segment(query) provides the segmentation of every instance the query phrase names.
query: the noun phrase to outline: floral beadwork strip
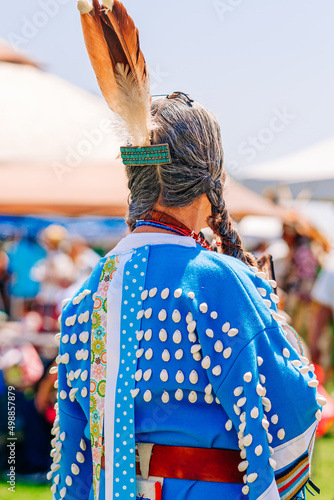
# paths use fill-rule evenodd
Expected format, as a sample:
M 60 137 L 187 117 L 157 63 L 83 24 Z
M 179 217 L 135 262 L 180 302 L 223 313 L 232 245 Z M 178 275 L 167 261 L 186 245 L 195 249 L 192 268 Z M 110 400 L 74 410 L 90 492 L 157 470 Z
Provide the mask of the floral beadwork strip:
M 119 263 L 119 258 L 116 256 L 111 256 L 107 260 L 103 268 L 100 278 L 98 289 L 95 295 L 94 306 L 92 316 L 91 345 L 91 364 L 90 387 L 90 424 L 92 455 L 93 469 L 93 477 L 94 499 L 99 499 L 99 491 L 101 464 L 103 449 L 103 431 L 104 409 L 104 399 L 106 387 L 107 353 L 106 349 L 107 341 L 107 294 L 109 287 L 111 281 Z

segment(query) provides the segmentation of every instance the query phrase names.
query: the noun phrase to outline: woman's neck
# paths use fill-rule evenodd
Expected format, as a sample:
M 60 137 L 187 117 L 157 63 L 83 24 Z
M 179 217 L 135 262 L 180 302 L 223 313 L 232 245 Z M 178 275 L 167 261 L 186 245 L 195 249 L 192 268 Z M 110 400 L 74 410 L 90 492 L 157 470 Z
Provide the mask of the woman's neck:
M 162 212 L 172 217 L 183 224 L 188 228 L 198 234 L 202 228 L 207 226 L 207 219 L 211 213 L 211 205 L 204 193 L 191 204 L 185 207 L 166 207 L 157 202 L 153 208 L 155 211 Z M 146 226 L 140 226 L 133 231 L 134 233 L 145 232 L 154 232 L 171 233 L 168 230 Z

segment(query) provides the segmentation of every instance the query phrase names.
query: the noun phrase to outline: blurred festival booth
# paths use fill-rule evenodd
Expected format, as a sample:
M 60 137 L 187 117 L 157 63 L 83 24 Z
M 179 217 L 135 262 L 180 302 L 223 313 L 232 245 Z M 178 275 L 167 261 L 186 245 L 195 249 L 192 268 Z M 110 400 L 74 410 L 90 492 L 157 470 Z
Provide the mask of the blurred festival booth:
M 264 194 L 278 201 L 282 204 L 292 207 L 302 213 L 323 233 L 334 242 L 334 136 L 323 141 L 292 154 L 267 162 L 245 168 L 241 175 L 243 184 L 259 194 Z

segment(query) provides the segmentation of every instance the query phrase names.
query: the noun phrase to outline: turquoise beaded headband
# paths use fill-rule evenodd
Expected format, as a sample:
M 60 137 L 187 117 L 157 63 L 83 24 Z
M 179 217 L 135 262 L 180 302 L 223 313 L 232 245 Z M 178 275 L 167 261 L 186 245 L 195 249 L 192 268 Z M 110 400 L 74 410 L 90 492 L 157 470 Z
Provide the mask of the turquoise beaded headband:
M 146 147 L 122 147 L 120 148 L 123 164 L 127 166 L 150 166 L 162 164 L 171 164 L 172 162 L 169 146 L 168 144 L 161 144 L 159 145 L 153 145 Z M 172 99 L 179 98 L 184 99 L 188 106 L 192 106 L 193 100 L 189 95 L 178 91 L 171 94 L 154 95 L 151 97 L 165 97 L 168 99 Z
M 172 162 L 169 146 L 168 144 L 163 144 L 159 145 L 154 145 L 146 147 L 122 147 L 120 148 L 122 160 L 124 165 L 129 166 L 144 166 L 164 164 L 171 164 Z

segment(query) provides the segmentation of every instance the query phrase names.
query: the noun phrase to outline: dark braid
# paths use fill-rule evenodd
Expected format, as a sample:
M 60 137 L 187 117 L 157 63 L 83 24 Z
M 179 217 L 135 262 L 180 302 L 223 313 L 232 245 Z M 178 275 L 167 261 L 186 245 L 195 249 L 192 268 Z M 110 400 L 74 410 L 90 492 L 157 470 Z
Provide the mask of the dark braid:
M 237 231 L 233 226 L 223 195 L 223 185 L 225 184 L 226 176 L 226 171 L 224 170 L 221 180 L 216 181 L 212 186 L 211 190 L 207 194 L 209 200 L 212 206 L 212 214 L 208 219 L 209 226 L 217 237 L 221 240 L 221 248 L 218 241 L 218 248 L 220 247 L 222 253 L 236 258 L 244 262 L 248 265 L 257 267 L 256 261 L 253 255 L 243 250 L 242 241 Z

